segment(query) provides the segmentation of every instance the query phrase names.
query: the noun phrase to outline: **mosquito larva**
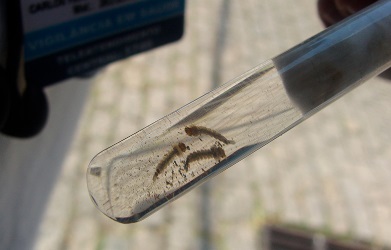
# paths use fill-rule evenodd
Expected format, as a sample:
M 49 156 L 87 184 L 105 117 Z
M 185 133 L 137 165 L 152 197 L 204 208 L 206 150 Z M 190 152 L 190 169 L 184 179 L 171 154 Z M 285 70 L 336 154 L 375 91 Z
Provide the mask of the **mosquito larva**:
M 222 159 L 226 157 L 225 152 L 221 147 L 213 146 L 208 150 L 204 150 L 196 151 L 188 155 L 184 167 L 185 170 L 188 171 L 189 165 L 192 162 L 204 159 L 208 159 L 213 158 L 216 160 L 218 160 Z
M 226 144 L 233 144 L 236 142 L 232 140 L 229 140 L 221 134 L 216 131 L 213 130 L 202 126 L 198 126 L 192 125 L 184 128 L 187 135 L 192 136 L 198 136 L 202 134 L 208 135 Z
M 101 175 L 102 169 L 99 167 L 93 167 L 91 168 L 90 169 L 90 174 L 96 176 L 100 177 L 99 176 Z
M 178 144 L 174 146 L 172 150 L 168 153 L 166 157 L 162 159 L 162 160 L 158 165 L 156 168 L 156 169 L 155 173 L 153 177 L 153 181 L 155 181 L 160 173 L 164 171 L 164 170 L 169 164 L 175 156 L 179 156 L 184 152 L 187 150 L 186 145 L 183 143 L 178 143 Z

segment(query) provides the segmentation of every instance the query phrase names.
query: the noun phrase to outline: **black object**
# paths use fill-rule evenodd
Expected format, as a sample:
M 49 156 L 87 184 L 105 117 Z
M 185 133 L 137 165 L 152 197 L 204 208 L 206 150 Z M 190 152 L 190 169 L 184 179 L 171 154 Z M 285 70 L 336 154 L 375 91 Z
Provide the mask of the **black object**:
M 19 1 L 12 0 L 2 1 L 2 8 L 7 9 L 4 12 L 6 18 L 2 20 L 6 22 L 4 26 L 6 30 L 5 37 L 0 37 L 6 45 L 5 67 L 0 69 L 0 131 L 5 134 L 16 137 L 25 138 L 33 136 L 40 132 L 46 123 L 48 110 L 47 100 L 42 88 L 38 88 L 30 83 L 25 86 L 21 86 L 21 79 L 24 75 L 20 70 L 22 54 L 22 30 Z
M 9 112 L 10 107 L 9 100 L 8 86 L 6 84 L 5 70 L 1 67 L 0 68 L 0 128 L 2 128 L 7 120 Z
M 263 230 L 262 237 L 263 245 L 263 249 L 270 250 L 366 250 L 373 249 L 372 245 L 361 241 L 350 239 L 352 240 L 340 240 L 328 237 L 320 233 L 308 230 L 300 230 L 289 227 L 286 227 L 278 225 L 267 225 Z M 378 249 L 391 250 L 386 245 Z

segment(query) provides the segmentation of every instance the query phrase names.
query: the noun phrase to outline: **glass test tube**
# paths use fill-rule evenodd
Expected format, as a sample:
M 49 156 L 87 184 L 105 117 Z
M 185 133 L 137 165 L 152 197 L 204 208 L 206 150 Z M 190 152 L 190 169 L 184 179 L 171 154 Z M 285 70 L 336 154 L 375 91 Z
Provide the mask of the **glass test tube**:
M 357 85 L 391 67 L 391 1 L 387 0 L 376 4 L 340 23 L 324 31 L 282 54 L 256 67 L 213 91 L 208 93 L 147 127 L 101 152 L 92 159 L 87 171 L 87 182 L 90 195 L 96 206 L 106 215 L 114 220 L 124 223 L 136 222 L 144 218 L 164 205 L 229 167 L 282 134 Z

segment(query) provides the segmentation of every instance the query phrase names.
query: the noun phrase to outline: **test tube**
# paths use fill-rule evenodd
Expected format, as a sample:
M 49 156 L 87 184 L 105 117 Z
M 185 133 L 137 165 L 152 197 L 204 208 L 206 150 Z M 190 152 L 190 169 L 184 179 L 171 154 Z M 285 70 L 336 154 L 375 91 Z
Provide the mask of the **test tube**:
M 123 223 L 136 222 L 146 217 L 164 205 L 174 200 L 193 188 L 231 166 L 284 133 L 359 84 L 380 73 L 391 66 L 391 0 L 379 2 L 338 24 L 331 27 L 280 55 L 252 69 L 235 79 L 208 93 L 123 140 L 97 154 L 90 163 L 87 172 L 87 182 L 90 195 L 97 208 L 113 220 Z

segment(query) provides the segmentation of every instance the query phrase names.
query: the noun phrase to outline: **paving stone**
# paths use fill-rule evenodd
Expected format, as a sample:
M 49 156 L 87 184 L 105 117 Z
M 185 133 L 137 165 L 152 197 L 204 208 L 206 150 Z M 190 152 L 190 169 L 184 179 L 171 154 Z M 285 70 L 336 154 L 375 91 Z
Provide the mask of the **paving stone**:
M 263 225 L 269 221 L 290 224 L 391 245 L 391 211 L 391 181 L 391 155 L 389 123 L 391 119 L 391 85 L 380 79 L 375 79 L 362 86 L 309 119 L 238 164 L 142 221 L 131 225 L 121 225 L 100 214 L 89 199 L 84 176 L 88 163 L 96 153 L 171 112 L 215 87 L 289 48 L 320 31 L 322 27 L 317 17 L 315 2 L 311 0 L 241 1 L 228 0 L 214 1 L 187 1 L 186 32 L 181 41 L 114 64 L 97 76 L 76 140 L 63 168 L 62 174 L 53 193 L 35 249 L 130 249 L 261 249 L 260 234 Z

